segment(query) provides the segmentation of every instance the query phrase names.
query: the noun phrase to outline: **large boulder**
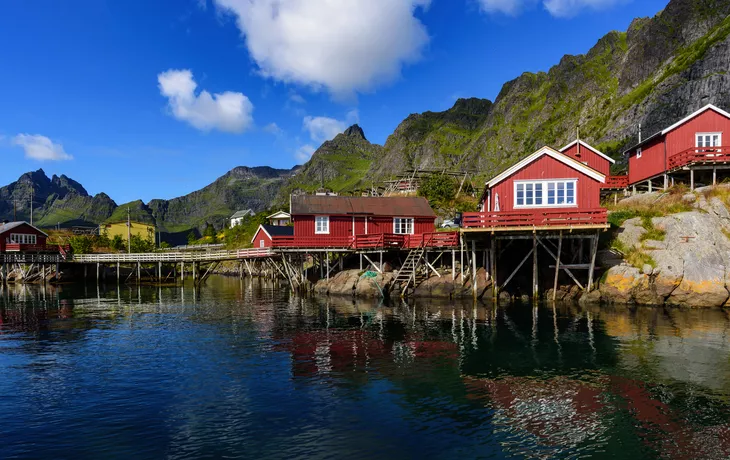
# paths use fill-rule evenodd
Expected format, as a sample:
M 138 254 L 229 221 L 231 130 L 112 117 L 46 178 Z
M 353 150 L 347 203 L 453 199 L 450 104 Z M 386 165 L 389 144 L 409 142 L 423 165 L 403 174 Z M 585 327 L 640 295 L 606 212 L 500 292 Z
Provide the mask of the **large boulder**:
M 601 297 L 604 301 L 611 303 L 626 304 L 633 302 L 633 297 L 634 291 L 641 281 L 643 276 L 637 268 L 625 264 L 611 267 L 606 274 L 603 282 L 600 287 Z
M 356 286 L 360 278 L 359 270 L 344 270 L 331 277 L 329 281 L 329 295 L 346 296 L 354 296 Z
M 419 284 L 415 289 L 413 293 L 414 297 L 452 298 L 455 292 L 459 291 L 461 287 L 460 281 L 458 275 L 456 280 L 452 280 L 451 276 L 443 276 L 439 277 L 435 276 L 431 276 Z
M 390 272 L 385 273 L 380 273 L 375 277 L 371 277 L 364 275 L 359 278 L 355 288 L 355 296 L 359 298 L 377 298 L 386 297 L 388 294 L 388 287 L 394 278 L 394 273 Z

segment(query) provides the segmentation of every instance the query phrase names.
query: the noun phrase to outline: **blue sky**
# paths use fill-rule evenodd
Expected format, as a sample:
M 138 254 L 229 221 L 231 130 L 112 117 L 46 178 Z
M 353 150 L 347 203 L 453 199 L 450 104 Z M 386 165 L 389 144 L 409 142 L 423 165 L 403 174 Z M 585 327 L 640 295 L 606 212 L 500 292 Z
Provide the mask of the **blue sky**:
M 652 16 L 666 6 L 667 0 L 159 0 L 152 2 L 145 0 L 25 0 L 0 4 L 0 158 L 0 185 L 12 182 L 25 172 L 42 168 L 49 174 L 64 174 L 82 183 L 91 194 L 105 191 L 119 204 L 136 199 L 170 198 L 198 190 L 236 166 L 268 165 L 285 169 L 304 161 L 313 149 L 348 125 L 358 121 L 371 142 L 382 143 L 409 113 L 446 110 L 459 97 L 496 98 L 502 84 L 527 71 L 546 71 L 565 54 L 583 54 L 609 30 L 625 30 L 634 17 Z

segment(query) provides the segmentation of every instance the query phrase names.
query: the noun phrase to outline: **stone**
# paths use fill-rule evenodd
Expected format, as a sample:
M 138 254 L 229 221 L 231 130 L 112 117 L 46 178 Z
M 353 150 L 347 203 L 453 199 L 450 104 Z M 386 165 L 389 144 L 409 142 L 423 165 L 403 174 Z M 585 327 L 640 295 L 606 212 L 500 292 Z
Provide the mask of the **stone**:
M 610 303 L 626 304 L 633 302 L 633 291 L 639 284 L 641 276 L 642 276 L 637 268 L 626 265 L 619 265 L 609 269 L 605 277 L 604 282 L 600 285 L 601 298 Z
M 592 305 L 599 304 L 601 300 L 601 292 L 598 290 L 594 290 L 590 292 L 586 292 L 580 297 L 579 302 L 580 305 Z
M 392 273 L 383 273 L 374 278 L 364 276 L 360 276 L 355 288 L 355 296 L 359 298 L 383 298 L 388 296 L 388 292 L 389 286 L 395 275 Z
M 651 275 L 653 271 L 653 267 L 649 264 L 644 264 L 642 268 L 642 273 L 645 275 Z
M 360 278 L 359 271 L 357 270 L 345 270 L 338 273 L 331 277 L 329 283 L 329 295 L 348 296 L 353 296 L 355 288 Z
M 618 231 L 617 239 L 627 248 L 636 247 L 641 247 L 641 237 L 646 231 L 643 227 L 640 218 L 627 219 Z

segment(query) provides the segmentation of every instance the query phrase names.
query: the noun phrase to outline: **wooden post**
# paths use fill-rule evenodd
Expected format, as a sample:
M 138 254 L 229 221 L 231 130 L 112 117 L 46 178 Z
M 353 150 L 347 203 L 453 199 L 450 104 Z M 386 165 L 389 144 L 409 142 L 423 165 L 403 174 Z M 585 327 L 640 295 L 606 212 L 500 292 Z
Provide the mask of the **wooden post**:
M 325 266 L 326 274 L 326 279 L 329 280 L 329 274 L 330 270 L 329 263 L 329 252 L 326 252 L 326 268 Z
M 477 273 L 476 250 L 476 241 L 472 240 L 471 244 L 472 248 L 472 289 L 474 298 L 476 298 L 478 294 L 477 277 Z
M 563 238 L 563 234 L 562 229 L 559 234 L 559 240 L 557 252 L 556 265 L 553 293 L 552 300 L 554 301 L 556 300 L 558 284 L 560 267 L 560 259 L 561 255 Z
M 162 263 L 160 260 L 158 263 L 158 282 L 161 283 L 162 281 Z
M 383 251 L 380 251 L 379 254 L 379 267 L 378 267 L 380 272 L 382 273 L 383 271 Z
M 464 281 L 464 237 L 462 233 L 460 236 L 460 274 L 461 282 L 463 285 Z
M 117 262 L 116 271 L 117 283 L 119 286 L 120 280 L 120 264 L 121 263 Z
M 139 262 L 137 262 L 137 282 L 138 286 L 140 284 L 141 272 L 141 263 Z
M 648 191 L 650 194 L 653 190 L 652 189 L 652 181 L 650 178 L 648 181 Z
M 492 281 L 493 287 L 492 286 L 493 296 L 496 301 L 498 296 L 499 290 L 497 279 L 497 260 L 496 239 L 493 235 L 491 238 L 491 247 L 490 254 L 491 260 L 490 265 Z
M 452 280 L 453 282 L 456 278 L 456 257 L 455 250 L 452 249 Z
M 100 279 L 100 263 L 97 263 L 96 272 L 96 278 L 97 284 L 99 283 Z
M 716 166 L 713 166 L 713 171 L 712 169 L 713 175 L 713 186 L 717 184 L 717 170 Z
M 363 256 L 361 252 L 359 255 L 359 259 L 360 271 L 363 271 Z
M 694 171 L 695 170 L 690 167 L 690 187 L 691 191 L 694 191 L 695 187 L 695 182 Z
M 588 285 L 586 289 L 587 292 L 591 292 L 593 285 L 594 272 L 598 246 L 599 234 L 598 231 L 595 236 L 592 238 L 591 259 L 589 273 Z
M 533 232 L 533 291 L 533 300 L 537 301 L 539 297 L 538 272 L 537 239 L 536 234 L 537 233 Z
M 84 264 L 84 279 L 86 280 L 88 277 L 88 265 L 86 264 Z
M 666 191 L 668 187 L 668 175 L 665 173 L 663 176 L 664 181 L 663 188 Z
M 180 278 L 182 283 L 183 281 L 184 283 L 185 269 L 184 261 L 181 261 Z

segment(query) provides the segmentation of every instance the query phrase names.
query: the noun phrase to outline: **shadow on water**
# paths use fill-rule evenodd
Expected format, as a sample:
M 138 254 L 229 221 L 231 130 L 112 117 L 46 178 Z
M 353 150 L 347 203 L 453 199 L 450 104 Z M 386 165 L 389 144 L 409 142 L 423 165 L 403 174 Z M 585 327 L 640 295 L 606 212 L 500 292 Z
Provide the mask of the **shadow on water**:
M 301 298 L 263 281 L 211 278 L 207 286 L 156 287 L 75 285 L 52 288 L 13 286 L 0 290 L 0 413 L 12 415 L 0 418 L 0 458 L 41 457 L 66 458 L 253 457 L 453 458 L 457 456 L 496 458 L 728 458 L 730 454 L 730 320 L 723 310 L 696 310 L 584 308 L 573 305 L 510 306 L 432 301 L 387 304 L 332 298 Z

